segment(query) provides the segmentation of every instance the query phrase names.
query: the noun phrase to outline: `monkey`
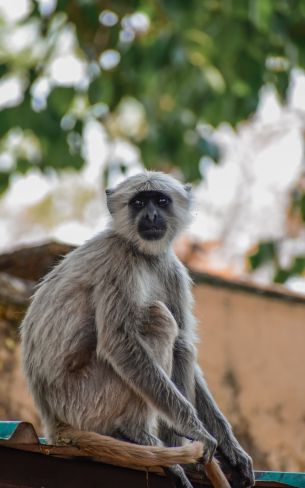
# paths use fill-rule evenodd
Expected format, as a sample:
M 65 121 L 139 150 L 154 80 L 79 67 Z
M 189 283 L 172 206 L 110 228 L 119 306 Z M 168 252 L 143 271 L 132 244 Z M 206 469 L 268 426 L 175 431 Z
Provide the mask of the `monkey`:
M 169 175 L 155 171 L 146 171 L 127 178 L 115 187 L 105 191 L 110 218 L 108 227 L 97 235 L 65 256 L 46 276 L 38 286 L 21 326 L 21 340 L 24 372 L 43 422 L 48 442 L 56 444 L 71 443 L 94 455 L 101 456 L 105 462 L 118 458 L 122 465 L 148 466 L 163 466 L 177 486 L 192 487 L 180 465 L 194 462 L 201 457 L 205 465 L 212 459 L 217 447 L 232 465 L 240 469 L 249 487 L 254 483 L 251 459 L 238 442 L 229 423 L 214 401 L 196 359 L 196 346 L 195 321 L 192 312 L 191 280 L 186 269 L 174 253 L 173 242 L 191 219 L 192 197 L 191 186 L 182 184 Z

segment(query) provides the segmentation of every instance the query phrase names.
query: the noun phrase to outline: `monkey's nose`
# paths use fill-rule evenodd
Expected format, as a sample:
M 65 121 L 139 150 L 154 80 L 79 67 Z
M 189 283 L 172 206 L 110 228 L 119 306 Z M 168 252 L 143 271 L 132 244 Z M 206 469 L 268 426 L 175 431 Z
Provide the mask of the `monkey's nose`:
M 150 201 L 148 205 L 147 204 L 147 209 L 146 216 L 148 220 L 152 223 L 155 223 L 157 219 L 158 215 L 157 211 L 153 204 Z

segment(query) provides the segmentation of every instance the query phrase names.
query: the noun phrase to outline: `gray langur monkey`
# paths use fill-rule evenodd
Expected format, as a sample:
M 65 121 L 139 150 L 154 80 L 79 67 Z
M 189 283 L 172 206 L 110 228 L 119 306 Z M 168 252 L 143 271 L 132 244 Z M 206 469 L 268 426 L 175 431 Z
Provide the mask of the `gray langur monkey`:
M 239 467 L 249 486 L 253 484 L 252 461 L 233 435 L 231 427 L 213 400 L 195 358 L 195 340 L 190 279 L 185 269 L 172 250 L 172 241 L 190 220 L 191 191 L 189 185 L 183 185 L 170 176 L 157 172 L 148 171 L 128 178 L 116 187 L 106 192 L 111 221 L 107 229 L 66 256 L 43 280 L 35 294 L 21 327 L 24 372 L 42 418 L 48 441 L 57 444 L 69 442 L 105 460 L 119 459 L 121 464 L 143 466 L 171 466 L 168 472 L 178 486 L 191 487 L 179 463 L 192 463 L 202 456 L 204 463 L 210 461 L 217 447 L 232 465 Z

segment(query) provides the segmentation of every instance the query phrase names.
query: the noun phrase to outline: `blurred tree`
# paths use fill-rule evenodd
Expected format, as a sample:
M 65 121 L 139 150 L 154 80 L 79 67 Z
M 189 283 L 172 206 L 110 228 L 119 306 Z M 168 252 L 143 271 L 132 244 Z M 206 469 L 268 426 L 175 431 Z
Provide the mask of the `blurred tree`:
M 132 0 L 27 0 L 25 9 L 13 22 L 0 10 L 0 193 L 7 189 L 12 173 L 24 173 L 34 167 L 44 171 L 83 167 L 83 134 L 87 121 L 94 119 L 104 127 L 110 141 L 122 138 L 131 142 L 140 149 L 143 162 L 148 168 L 165 169 L 178 167 L 189 182 L 201 178 L 199 162 L 218 161 L 219 153 L 211 128 L 225 121 L 235 125 L 253 113 L 257 106 L 260 88 L 270 82 L 284 101 L 292 68 L 305 66 L 305 3 L 299 0 L 188 0 Z M 272 262 L 275 282 L 285 282 L 291 275 L 305 273 L 305 258 L 299 254 L 285 270 L 280 266 L 278 241 L 260 242 L 247 258 L 250 270 Z M 301 182 L 291 200 L 291 214 L 303 229 L 305 218 L 305 187 Z M 116 161 L 109 161 L 109 167 Z
M 25 172 L 31 167 L 60 169 L 66 167 L 80 168 L 83 162 L 82 149 L 83 127 L 89 116 L 99 120 L 107 130 L 110 138 L 120 136 L 130 140 L 140 148 L 144 163 L 151 168 L 179 167 L 188 181 L 200 178 L 199 161 L 203 155 L 218 161 L 218 150 L 205 124 L 217 125 L 224 120 L 234 124 L 252 114 L 257 105 L 259 89 L 267 82 L 273 83 L 284 99 L 291 69 L 305 64 L 305 3 L 298 0 L 209 0 L 191 0 L 187 2 L 180 0 L 135 0 L 128 2 L 121 0 L 59 0 L 55 1 L 32 1 L 28 14 L 13 26 L 2 20 L 0 36 L 0 87 L 5 83 L 19 83 L 20 96 L 3 109 L 0 115 L 0 151 L 3 155 L 0 174 L 0 191 L 6 190 L 10 175 L 15 172 Z M 7 150 L 10 145 L 14 148 L 8 157 Z

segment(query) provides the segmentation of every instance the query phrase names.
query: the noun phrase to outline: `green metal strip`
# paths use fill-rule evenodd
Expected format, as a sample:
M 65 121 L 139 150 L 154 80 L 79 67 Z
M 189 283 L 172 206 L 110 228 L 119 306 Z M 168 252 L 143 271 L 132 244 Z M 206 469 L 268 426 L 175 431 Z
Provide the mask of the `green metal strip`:
M 0 439 L 4 440 L 8 440 L 13 434 L 20 423 L 20 421 L 1 421 L 0 424 Z
M 265 472 L 255 472 L 255 479 L 258 481 L 270 481 L 277 482 L 298 488 L 305 488 L 305 473 L 299 472 L 272 472 L 267 471 Z
M 14 433 L 17 427 L 21 422 L 22 421 L 0 421 L 0 440 L 8 440 Z M 39 440 L 41 444 L 46 444 L 46 439 L 43 437 L 39 437 Z
M 305 473 L 297 472 L 287 472 L 255 471 L 255 479 L 258 481 L 270 481 L 277 482 L 288 485 L 297 488 L 305 488 Z M 21 421 L 0 421 L 0 440 L 8 440 L 12 436 L 20 422 Z M 45 438 L 39 438 L 40 442 L 44 444 L 46 443 Z

